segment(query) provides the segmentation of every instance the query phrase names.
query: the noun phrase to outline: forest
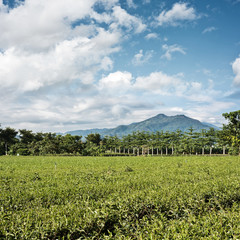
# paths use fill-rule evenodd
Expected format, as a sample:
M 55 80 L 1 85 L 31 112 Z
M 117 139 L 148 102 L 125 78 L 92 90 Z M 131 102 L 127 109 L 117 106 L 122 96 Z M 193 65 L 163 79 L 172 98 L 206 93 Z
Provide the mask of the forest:
M 203 154 L 224 154 L 230 154 L 235 155 L 240 154 L 240 110 L 222 114 L 228 123 L 223 125 L 220 131 L 213 128 L 196 131 L 191 127 L 185 132 L 178 130 L 174 132 L 163 131 L 151 132 L 143 132 L 137 131 L 122 137 L 112 136 L 102 136 L 97 133 L 91 133 L 84 139 L 80 136 L 73 136 L 69 134 L 65 135 L 58 135 L 55 133 L 44 133 L 40 132 L 34 133 L 32 130 L 22 129 L 17 130 L 10 127 L 0 128 L 0 155 L 64 155 L 101 156 L 109 156 L 154 155 L 164 155 Z

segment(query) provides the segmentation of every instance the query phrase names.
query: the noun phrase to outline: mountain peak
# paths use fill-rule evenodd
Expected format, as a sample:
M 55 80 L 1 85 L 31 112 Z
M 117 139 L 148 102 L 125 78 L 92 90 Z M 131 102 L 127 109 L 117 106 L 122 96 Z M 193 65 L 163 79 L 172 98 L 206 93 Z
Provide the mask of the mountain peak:
M 90 133 L 98 133 L 103 136 L 107 135 L 112 136 L 116 135 L 120 137 L 130 134 L 137 131 L 146 131 L 151 132 L 162 131 L 166 131 L 173 132 L 177 130 L 186 131 L 191 127 L 196 131 L 200 131 L 202 129 L 209 129 L 210 127 L 207 123 L 202 123 L 198 120 L 182 115 L 168 116 L 164 114 L 159 114 L 143 121 L 129 124 L 130 125 L 121 125 L 115 128 L 107 129 L 97 129 L 79 130 L 67 132 L 73 135 L 80 135 L 83 137 L 87 136 Z
M 167 117 L 165 114 L 161 114 L 161 113 L 155 116 L 156 117 Z

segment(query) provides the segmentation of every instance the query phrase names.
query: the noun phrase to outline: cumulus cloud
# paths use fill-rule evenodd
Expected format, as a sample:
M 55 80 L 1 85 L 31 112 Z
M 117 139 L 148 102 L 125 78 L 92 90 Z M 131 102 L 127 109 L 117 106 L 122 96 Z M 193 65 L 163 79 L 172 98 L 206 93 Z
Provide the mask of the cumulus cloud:
M 150 33 L 146 35 L 145 38 L 145 39 L 149 40 L 150 39 L 154 39 L 158 38 L 158 34 L 156 33 Z
M 193 7 L 189 7 L 187 3 L 175 3 L 170 10 L 166 11 L 167 10 L 162 11 L 158 17 L 157 18 L 158 23 L 160 26 L 165 25 L 177 26 L 178 25 L 182 22 L 187 21 L 192 21 L 198 18 L 196 11 Z
M 212 26 L 212 27 L 205 28 L 202 32 L 202 34 L 209 33 L 217 30 L 217 28 L 216 28 Z
M 118 34 L 110 33 L 101 29 L 99 33 L 92 39 L 84 38 L 79 37 L 71 40 L 65 40 L 58 44 L 55 48 L 48 52 L 29 54 L 14 48 L 9 49 L 0 55 L 0 81 L 3 88 L 11 88 L 22 92 L 27 91 L 34 91 L 46 86 L 49 86 L 58 83 L 69 83 L 72 81 L 77 79 L 85 84 L 93 83 L 94 78 L 94 74 L 98 71 L 102 69 L 106 70 L 111 68 L 112 62 L 107 56 L 112 53 L 119 50 L 113 46 L 118 43 L 120 37 Z
M 176 75 L 169 75 L 165 73 L 161 72 L 154 72 L 147 76 L 142 76 L 138 77 L 132 87 L 141 91 L 147 93 L 155 94 L 159 96 L 172 96 L 187 100 L 193 103 L 197 103 L 206 104 L 212 102 L 220 96 L 222 96 L 222 92 L 214 89 L 214 80 L 209 79 L 208 83 L 205 87 L 201 82 L 195 81 L 188 82 L 188 81 L 184 79 L 184 74 L 180 73 Z
M 137 8 L 137 6 L 134 2 L 133 0 L 127 0 L 127 3 L 128 7 L 133 8 Z
M 142 32 L 146 27 L 140 19 L 127 13 L 124 9 L 116 5 L 117 0 L 99 0 L 79 1 L 71 0 L 67 2 L 62 0 L 42 1 L 33 0 L 31 1 L 27 1 L 15 8 L 6 10 L 6 6 L 2 4 L 0 11 L 0 27 L 1 31 L 0 46 L 1 49 L 7 49 L 14 46 L 29 51 L 39 51 L 48 50 L 53 47 L 59 42 L 84 33 L 90 37 L 94 34 L 95 28 L 93 24 L 86 25 L 82 24 L 80 26 L 73 28 L 72 24 L 76 21 L 86 18 L 92 18 L 100 22 L 105 22 L 111 25 L 115 29 L 119 27 L 125 27 L 130 31 L 132 30 L 138 33 Z M 104 4 L 106 10 L 102 15 L 93 10 L 95 4 L 100 2 Z
M 170 76 L 162 72 L 154 72 L 149 75 L 150 76 L 142 77 L 138 77 L 134 85 L 135 88 L 148 91 L 159 94 L 166 95 L 171 95 L 172 93 L 177 94 L 181 93 L 185 88 L 185 83 L 177 76 Z
M 124 118 L 130 111 L 130 109 L 125 106 L 122 106 L 121 104 L 117 104 L 113 106 L 111 110 L 112 113 L 114 117 L 119 118 Z
M 134 57 L 132 61 L 133 64 L 137 66 L 141 65 L 147 62 L 152 58 L 152 53 L 153 55 L 152 51 L 147 51 L 144 55 L 143 50 L 140 50 Z
M 114 17 L 115 21 L 116 22 L 111 25 L 113 29 L 117 26 L 119 25 L 128 29 L 129 30 L 134 30 L 135 33 L 140 33 L 142 32 L 146 29 L 146 25 L 142 22 L 142 20 L 138 18 L 127 13 L 126 10 L 122 9 L 120 6 L 116 6 L 113 8 L 113 12 L 112 16 Z
M 106 111 L 110 113 L 109 117 L 111 121 L 121 113 L 127 113 L 128 106 L 137 101 L 135 97 L 125 97 L 121 96 L 127 88 L 131 88 L 132 73 L 122 72 L 109 74 L 98 81 L 99 75 L 112 70 L 114 65 L 113 54 L 119 51 L 122 42 L 126 34 L 140 33 L 146 29 L 146 25 L 139 18 L 132 15 L 120 7 L 117 0 L 99 0 L 79 1 L 71 0 L 67 2 L 62 0 L 43 1 L 27 0 L 10 9 L 0 1 L 0 27 L 1 31 L 0 46 L 0 107 L 2 111 L 1 122 L 9 124 L 13 127 L 19 128 L 28 126 L 34 130 L 44 130 L 58 131 L 65 128 L 67 131 L 77 124 L 81 124 L 94 122 L 95 127 L 100 127 L 103 121 L 107 121 Z M 103 14 L 96 12 L 100 3 Z M 112 107 L 118 104 L 116 108 Z
M 136 33 L 142 32 L 146 27 L 141 20 L 136 17 L 129 14 L 117 4 L 118 0 L 99 0 L 79 1 L 71 0 L 67 2 L 62 0 L 42 1 L 33 0 L 31 1 L 26 1 L 12 9 L 8 9 L 1 1 L 0 16 L 0 27 L 1 31 L 0 46 L 0 82 L 5 93 L 12 91 L 20 93 L 39 90 L 44 87 L 62 83 L 69 84 L 74 81 L 78 81 L 84 84 L 89 84 L 93 82 L 95 75 L 100 71 L 110 71 L 114 63 L 110 55 L 120 50 L 119 44 L 121 43 L 123 36 L 122 28 L 125 28 L 128 32 L 132 31 Z M 101 3 L 105 9 L 105 13 L 100 16 L 94 9 L 95 3 Z M 85 18 L 96 19 L 97 23 L 89 22 L 85 22 L 73 25 L 74 21 L 80 21 Z M 104 28 L 99 26 L 98 23 L 106 22 L 109 25 Z
M 232 64 L 232 68 L 235 75 L 236 75 L 234 79 L 234 84 L 238 85 L 239 87 L 240 85 L 240 57 L 236 59 Z
M 49 1 L 45 0 L 41 1 L 34 0 L 30 1 L 25 1 L 24 3 L 13 9 L 9 9 L 9 12 L 0 11 L 0 25 L 1 33 L 0 44 L 1 48 L 5 49 L 13 46 L 17 46 L 29 51 L 30 50 L 43 50 L 48 49 L 53 46 L 58 42 L 66 38 L 71 30 L 71 21 L 72 21 L 86 17 L 93 10 L 91 10 L 96 1 L 97 0 L 90 0 L 86 2 L 82 1 L 77 1 L 71 0 L 67 2 L 62 0 L 58 1 L 58 0 Z
M 140 33 L 144 31 L 146 28 L 146 24 L 144 24 L 140 18 L 134 16 L 129 14 L 126 10 L 117 5 L 112 7 L 111 11 L 102 13 L 98 13 L 94 11 L 91 12 L 91 17 L 97 21 L 101 23 L 105 23 L 109 25 L 111 30 L 118 30 L 122 28 L 123 28 L 129 32 L 132 31 L 136 33 Z
M 147 27 L 142 19 L 129 13 L 121 7 L 118 0 L 98 0 L 80 1 L 72 0 L 68 1 L 58 0 L 26 0 L 11 10 L 0 1 L 0 96 L 1 122 L 4 127 L 27 128 L 37 131 L 62 131 L 100 127 L 114 127 L 120 124 L 128 124 L 134 121 L 143 120 L 169 108 L 166 98 L 186 99 L 198 106 L 199 103 L 207 105 L 207 100 L 197 92 L 203 92 L 207 89 L 198 82 L 188 83 L 181 74 L 171 75 L 160 71 L 153 72 L 136 78 L 130 71 L 115 71 L 115 53 L 120 52 L 123 41 L 135 34 L 144 33 Z M 194 8 L 186 4 L 180 3 L 174 5 L 171 10 L 162 12 L 159 16 L 159 25 L 177 25 L 183 21 L 191 21 L 198 17 Z M 154 52 L 139 50 L 133 58 L 132 63 L 138 66 L 148 61 Z M 186 54 L 184 49 L 180 45 L 163 45 L 164 57 L 170 60 L 175 52 Z M 236 78 L 235 83 L 239 82 L 239 64 L 237 59 L 232 65 Z M 155 33 L 149 33 L 144 39 L 153 39 L 159 36 Z M 138 2 L 127 0 L 130 5 Z M 213 94 L 213 89 L 207 92 L 207 94 Z M 150 0 L 144 0 L 143 3 L 150 3 Z M 174 105 L 172 109 L 181 110 Z M 100 5 L 101 12 L 97 12 Z
M 101 90 L 108 91 L 117 91 L 119 92 L 126 91 L 131 87 L 131 83 L 132 79 L 133 78 L 131 73 L 127 72 L 123 72 L 117 71 L 118 72 L 111 73 L 107 76 L 103 78 L 99 81 L 99 86 Z
M 176 52 L 178 52 L 184 55 L 186 54 L 186 53 L 183 48 L 183 47 L 180 46 L 176 44 L 172 45 L 168 46 L 170 45 L 164 44 L 162 47 L 162 48 L 165 52 L 163 56 L 162 54 L 162 58 L 166 58 L 167 60 L 171 60 L 172 58 L 172 54 Z
M 161 95 L 165 96 L 175 94 L 173 95 L 183 96 L 185 92 L 190 89 L 189 84 L 183 80 L 184 75 L 180 73 L 176 75 L 169 75 L 163 72 L 153 72 L 149 75 L 145 76 L 140 76 L 135 79 L 130 72 L 124 72 L 118 71 L 109 74 L 101 79 L 98 84 L 98 88 L 101 94 L 109 93 L 113 96 L 122 96 L 123 93 L 126 94 L 129 92 L 138 91 L 144 93 L 154 94 Z M 194 83 L 191 87 L 191 92 L 193 89 L 197 90 L 197 83 Z M 137 100 L 140 101 L 140 99 Z

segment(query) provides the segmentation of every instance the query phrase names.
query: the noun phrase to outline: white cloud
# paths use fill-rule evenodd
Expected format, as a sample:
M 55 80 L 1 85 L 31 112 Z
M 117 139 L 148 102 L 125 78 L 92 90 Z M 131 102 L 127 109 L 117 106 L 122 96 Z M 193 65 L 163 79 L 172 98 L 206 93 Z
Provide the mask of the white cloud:
M 108 55 L 120 49 L 114 47 L 118 43 L 120 35 L 116 33 L 110 33 L 101 29 L 100 29 L 98 34 L 92 39 L 84 38 L 79 37 L 71 40 L 66 40 L 60 43 L 53 49 L 47 52 L 30 54 L 14 48 L 9 49 L 0 55 L 0 82 L 3 88 L 9 88 L 15 91 L 23 92 L 37 90 L 43 87 L 52 85 L 58 83 L 69 83 L 74 80 L 78 80 L 85 84 L 93 82 L 95 73 L 101 69 L 106 70 L 111 69 L 112 62 Z
M 186 53 L 182 47 L 176 44 L 172 45 L 168 46 L 170 45 L 164 44 L 162 47 L 162 48 L 165 52 L 165 54 L 161 56 L 163 57 L 161 58 L 166 58 L 167 60 L 171 60 L 172 58 L 172 54 L 176 52 L 178 52 L 184 55 L 186 54 Z
M 188 108 L 175 108 L 180 105 L 178 101 L 187 101 L 193 105 L 192 109 L 201 104 L 207 108 L 208 101 L 219 95 L 210 85 L 206 88 L 198 82 L 188 83 L 181 74 L 175 75 L 169 75 L 160 71 L 150 73 L 145 76 L 140 76 L 135 79 L 133 73 L 122 70 L 118 71 L 114 69 L 115 52 L 120 52 L 122 41 L 135 34 L 144 32 L 147 26 L 142 19 L 128 13 L 125 9 L 121 8 L 118 0 L 72 0 L 68 1 L 58 0 L 27 0 L 13 9 L 9 9 L 0 1 L 0 97 L 1 121 L 4 125 L 19 128 L 28 128 L 37 131 L 62 131 L 100 127 L 114 127 L 120 124 L 128 124 L 132 122 L 142 120 L 169 109 L 169 113 L 176 111 L 188 112 Z M 183 21 L 193 20 L 198 17 L 194 9 L 183 3 L 174 5 L 170 11 L 165 11 L 159 17 L 159 25 L 177 25 Z M 150 59 L 154 52 L 131 49 L 137 53 L 132 62 L 137 65 L 141 65 Z M 164 44 L 164 58 L 170 59 L 175 52 L 186 54 L 184 49 L 180 45 L 169 45 Z M 235 83 L 239 82 L 239 60 L 237 59 L 232 65 L 236 78 Z M 148 33 L 144 38 L 149 39 L 158 38 L 157 33 Z M 99 13 L 94 6 L 99 3 L 103 12 Z M 204 108 L 200 108 L 193 113 L 200 114 Z M 171 107 L 166 99 L 174 101 Z M 223 107 L 228 108 L 228 104 L 221 103 Z M 130 5 L 138 2 L 129 0 Z M 124 54 L 123 50 L 120 55 L 121 61 Z M 150 3 L 150 0 L 144 0 L 143 3 Z M 214 96 L 208 99 L 205 95 Z M 211 107 L 218 107 L 217 103 Z M 74 22 L 79 25 L 72 25 Z
M 92 18 L 101 23 L 103 22 L 109 25 L 111 29 L 115 31 L 120 29 L 123 28 L 127 30 L 128 32 L 132 31 L 136 33 L 140 33 L 146 30 L 146 25 L 143 23 L 141 19 L 132 15 L 131 15 L 124 9 L 119 6 L 114 6 L 110 12 L 105 12 L 100 14 L 96 12 L 92 11 L 91 16 Z
M 99 0 L 79 1 L 71 0 L 67 1 L 61 0 L 43 0 L 41 1 L 35 0 L 25 1 L 24 3 L 13 9 L 6 11 L 6 7 L 0 7 L 0 27 L 1 31 L 0 46 L 1 49 L 7 49 L 16 46 L 26 51 L 47 51 L 60 42 L 82 34 L 87 37 L 91 37 L 95 34 L 96 24 L 91 23 L 87 25 L 82 24 L 74 28 L 72 27 L 72 23 L 88 17 L 94 19 L 98 22 L 106 22 L 107 24 L 111 24 L 112 29 L 117 30 L 124 27 L 131 31 L 139 33 L 146 29 L 146 25 L 138 18 L 129 14 L 117 4 L 118 0 Z M 100 2 L 104 4 L 105 12 L 100 14 L 93 10 L 94 5 Z
M 124 106 L 120 104 L 117 104 L 113 106 L 111 110 L 112 113 L 114 117 L 120 119 L 126 116 L 130 111 L 130 109 L 125 106 Z
M 209 28 L 205 28 L 202 32 L 203 34 L 213 32 L 211 31 L 215 31 L 218 29 L 214 27 L 207 27 Z
M 240 0 L 236 0 L 231 3 L 234 5 L 240 3 Z
M 35 91 L 45 87 L 57 84 L 71 84 L 74 80 L 84 84 L 88 84 L 94 81 L 95 74 L 102 70 L 107 71 L 111 70 L 114 64 L 111 58 L 111 54 L 120 50 L 119 45 L 123 37 L 122 27 L 127 28 L 127 31 L 134 31 L 138 34 L 147 27 L 138 18 L 129 14 L 119 6 L 116 6 L 118 0 L 90 0 L 86 2 L 71 0 L 67 2 L 62 0 L 42 1 L 32 0 L 26 1 L 13 9 L 6 10 L 2 3 L 0 14 L 0 26 L 1 32 L 0 47 L 0 82 L 5 94 L 9 91 L 17 92 L 20 94 L 24 92 Z M 76 20 L 80 20 L 86 17 L 90 17 L 100 22 L 107 22 L 109 26 L 104 29 L 99 27 L 97 23 L 81 24 L 73 28 L 71 24 Z M 93 5 L 98 2 L 102 2 L 106 10 L 100 19 L 99 14 L 93 10 Z
M 232 68 L 235 75 L 236 75 L 234 79 L 234 84 L 239 85 L 240 87 L 240 57 L 236 59 L 232 64 Z
M 126 0 L 127 2 L 128 7 L 133 8 L 137 8 L 137 6 L 134 2 L 133 0 Z
M 133 64 L 137 66 L 143 65 L 143 64 L 147 62 L 152 58 L 152 53 L 153 55 L 152 51 L 145 52 L 147 53 L 145 54 L 144 55 L 143 50 L 140 50 L 134 57 L 132 61 Z
M 137 33 L 140 33 L 146 30 L 146 25 L 142 23 L 141 19 L 138 18 L 129 14 L 123 9 L 119 6 L 115 6 L 113 9 L 113 13 L 112 15 L 116 21 L 118 26 L 119 25 L 122 26 L 128 29 L 129 30 L 134 30 L 136 34 Z M 116 23 L 113 23 L 112 26 L 113 30 L 116 26 Z
M 29 1 L 26 1 L 22 4 L 8 12 L 0 11 L 0 28 L 1 30 L 0 47 L 6 49 L 13 46 L 17 46 L 29 51 L 30 50 L 42 50 L 51 48 L 58 42 L 66 38 L 71 30 L 71 21 L 72 21 L 86 17 L 91 12 L 91 8 L 97 0 L 81 1 L 69 0 L 68 2 L 61 0 L 54 0 L 50 1 L 46 0 L 40 1 L 33 0 Z
M 177 95 L 182 93 L 182 92 L 185 88 L 185 84 L 179 77 L 175 76 L 170 76 L 164 73 L 160 72 L 154 72 L 149 75 L 150 76 L 142 77 L 138 77 L 134 85 L 135 88 L 159 94 L 166 95 L 171 95 L 172 93 L 177 94 Z
M 209 89 L 204 89 L 201 82 L 192 82 L 188 83 L 188 88 L 185 94 L 185 98 L 186 98 L 194 102 L 211 102 L 213 98 L 213 95 L 209 95 Z
M 204 104 L 211 104 L 217 100 L 214 99 L 218 99 L 220 96 L 222 99 L 223 94 L 222 91 L 216 90 L 215 87 L 214 82 L 212 79 L 208 79 L 208 84 L 204 86 L 204 84 L 200 82 L 194 81 L 186 83 L 187 84 L 187 88 L 183 95 L 184 98 L 193 102 Z
M 227 102 L 211 100 L 213 101 L 209 102 L 200 105 L 198 104 L 191 104 L 189 108 L 184 110 L 184 114 L 188 115 L 188 116 L 199 120 L 200 121 L 204 122 L 208 122 L 212 124 L 216 124 L 218 126 L 222 126 L 220 125 L 224 122 L 224 118 L 219 114 L 220 111 L 220 113 L 227 110 L 226 109 L 232 108 L 235 104 L 231 102 Z
M 7 123 L 16 128 L 28 128 L 37 131 L 62 131 L 102 127 L 115 127 L 121 124 L 128 124 L 137 121 L 143 120 L 159 113 L 164 113 L 170 115 L 183 114 L 206 121 L 214 117 L 216 112 L 220 111 L 232 106 L 232 103 L 227 103 L 214 101 L 214 97 L 222 95 L 213 92 L 213 85 L 210 80 L 208 88 L 204 88 L 202 84 L 198 82 L 188 83 L 182 74 L 171 75 L 161 72 L 154 72 L 146 76 L 139 77 L 135 80 L 130 72 L 122 72 L 118 71 L 109 74 L 98 82 L 93 83 L 81 91 L 77 88 L 72 89 L 71 85 L 55 85 L 53 90 L 61 94 L 55 95 L 49 87 L 42 93 L 39 91 L 31 94 L 27 93 L 18 97 L 14 94 L 10 94 L 5 97 L 1 96 L 0 107 L 2 111 L 1 120 L 3 124 Z M 179 103 L 185 98 L 188 102 L 188 107 L 180 107 Z M 173 98 L 173 104 L 166 102 Z M 210 100 L 205 96 L 211 96 Z M 15 102 L 11 99 L 16 98 Z
M 168 11 L 165 10 L 161 12 L 157 19 L 159 26 L 166 25 L 176 26 L 180 24 L 180 22 L 187 21 L 192 21 L 198 18 L 198 17 L 194 8 L 192 7 L 188 7 L 188 4 L 186 3 L 175 3 L 172 8 Z
M 149 40 L 150 39 L 154 39 L 158 38 L 158 34 L 156 33 L 150 33 L 146 35 L 145 38 L 145 39 Z
M 152 1 L 150 0 L 143 0 L 144 5 L 145 4 L 148 4 Z
M 0 1 L 0 12 L 7 12 L 8 11 L 8 7 L 5 5 L 4 5 L 3 1 Z
M 133 85 L 133 88 L 143 91 L 143 92 L 165 96 L 172 96 L 187 100 L 192 103 L 197 103 L 206 104 L 214 102 L 214 100 L 221 96 L 222 96 L 222 92 L 214 89 L 214 82 L 210 79 L 207 86 L 203 86 L 202 82 L 193 81 L 189 82 L 184 79 L 184 74 L 180 73 L 176 75 L 169 75 L 165 73 L 161 72 L 153 72 L 148 76 L 144 76 L 138 77 Z
M 120 45 L 127 34 L 141 33 L 147 28 L 140 18 L 131 15 L 120 7 L 117 0 L 99 0 L 79 1 L 71 0 L 67 2 L 62 0 L 43 1 L 33 0 L 27 0 L 13 9 L 8 9 L 0 0 L 0 27 L 1 31 L 0 44 L 0 107 L 2 111 L 1 122 L 16 128 L 24 128 L 28 127 L 36 131 L 58 131 L 76 129 L 77 124 L 83 127 L 100 127 L 104 124 L 115 125 L 121 114 L 127 114 L 129 109 L 145 107 L 144 100 L 139 101 L 138 97 L 127 95 L 128 91 L 132 89 L 132 74 L 127 72 L 119 72 L 111 73 L 99 80 L 98 76 L 106 71 L 111 71 L 114 65 L 112 54 L 120 51 Z M 104 9 L 103 14 L 99 14 L 93 6 L 99 2 Z M 101 23 L 106 23 L 103 29 Z M 79 25 L 72 25 L 75 21 Z
M 101 90 L 108 91 L 117 91 L 119 92 L 126 91 L 131 87 L 131 83 L 132 79 L 133 78 L 131 73 L 127 72 L 122 72 L 118 71 L 118 72 L 111 73 L 106 77 L 102 78 L 99 82 L 99 86 Z

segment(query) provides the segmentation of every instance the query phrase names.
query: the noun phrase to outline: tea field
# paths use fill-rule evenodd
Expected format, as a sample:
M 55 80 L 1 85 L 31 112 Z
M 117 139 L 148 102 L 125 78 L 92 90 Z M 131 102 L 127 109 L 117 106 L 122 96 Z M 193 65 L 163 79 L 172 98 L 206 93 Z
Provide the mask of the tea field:
M 34 157 L 0 156 L 0 239 L 185 239 L 240 239 L 240 156 L 216 156 L 142 157 L 58 157 L 44 156 Z

